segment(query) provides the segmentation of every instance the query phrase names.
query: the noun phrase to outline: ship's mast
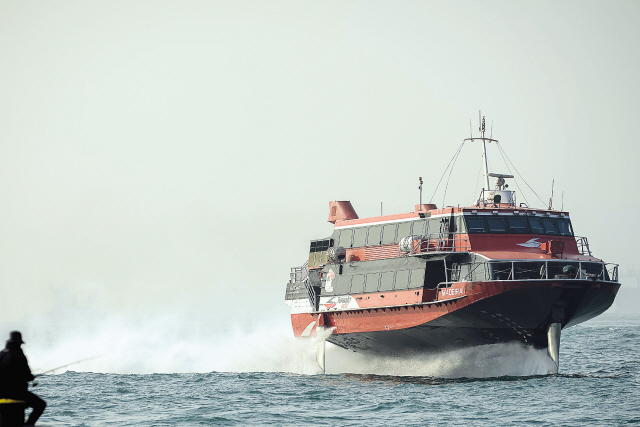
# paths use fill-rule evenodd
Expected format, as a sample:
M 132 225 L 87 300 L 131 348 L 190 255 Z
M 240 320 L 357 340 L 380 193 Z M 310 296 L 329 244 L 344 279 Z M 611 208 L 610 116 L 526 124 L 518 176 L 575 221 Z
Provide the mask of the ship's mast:
M 488 143 L 495 142 L 499 142 L 491 137 L 487 138 L 485 134 L 485 117 L 481 115 L 481 111 L 479 111 L 479 130 L 481 135 L 480 138 L 474 138 L 472 134 L 470 138 L 468 138 L 463 141 L 472 141 L 481 140 L 482 142 L 484 175 L 485 179 L 484 188 L 477 202 L 478 205 L 492 203 L 496 194 L 494 191 L 500 191 L 499 196 L 500 203 L 504 203 L 508 199 L 508 203 L 512 203 L 512 192 L 507 192 L 506 187 L 504 184 L 504 178 L 513 178 L 512 175 L 489 173 L 488 168 L 488 163 L 486 145 Z M 489 182 L 489 177 L 494 177 L 499 179 L 502 181 L 497 181 L 495 190 L 491 190 Z
M 485 128 L 485 118 L 486 117 L 482 116 L 480 125 L 479 130 L 481 132 L 481 136 L 483 147 L 484 172 L 485 176 L 485 186 L 486 184 L 485 190 L 490 191 L 489 183 L 489 179 L 488 166 L 486 149 Z M 479 111 L 479 120 L 481 114 Z

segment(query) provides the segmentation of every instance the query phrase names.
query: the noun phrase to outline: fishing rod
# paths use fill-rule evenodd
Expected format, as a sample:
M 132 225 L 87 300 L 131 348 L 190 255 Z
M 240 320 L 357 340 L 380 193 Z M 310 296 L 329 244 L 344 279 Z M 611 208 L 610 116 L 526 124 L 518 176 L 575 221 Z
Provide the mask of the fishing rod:
M 34 375 L 34 378 L 45 375 L 51 372 L 73 365 L 89 360 L 95 359 L 100 357 L 102 356 L 95 356 L 83 359 L 66 364 Z

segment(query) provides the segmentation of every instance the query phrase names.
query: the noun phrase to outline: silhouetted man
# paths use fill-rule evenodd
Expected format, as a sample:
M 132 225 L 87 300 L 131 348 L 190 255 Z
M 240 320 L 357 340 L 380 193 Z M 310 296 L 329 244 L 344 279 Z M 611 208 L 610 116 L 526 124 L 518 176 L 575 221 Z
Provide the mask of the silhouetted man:
M 34 378 L 28 365 L 27 359 L 21 348 L 21 344 L 23 344 L 21 333 L 17 331 L 10 332 L 10 337 L 6 344 L 6 348 L 0 352 L 0 397 L 8 398 L 16 400 L 21 400 L 26 402 L 27 407 L 32 407 L 33 409 L 25 425 L 34 425 L 46 407 L 46 402 L 36 395 L 28 391 L 28 382 L 34 380 Z

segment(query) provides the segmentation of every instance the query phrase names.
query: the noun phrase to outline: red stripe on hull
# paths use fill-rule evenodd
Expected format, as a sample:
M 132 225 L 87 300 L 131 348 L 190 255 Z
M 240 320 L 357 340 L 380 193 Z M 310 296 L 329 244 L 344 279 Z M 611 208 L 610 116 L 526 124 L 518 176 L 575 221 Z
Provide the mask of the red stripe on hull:
M 548 281 L 496 281 L 494 282 L 472 282 L 460 284 L 460 288 L 464 290 L 464 296 L 450 296 L 452 299 L 423 304 L 404 305 L 385 307 L 375 307 L 352 310 L 323 312 L 325 322 L 327 327 L 335 327 L 333 334 L 346 334 L 406 329 L 426 324 L 445 315 L 469 306 L 477 302 L 512 290 L 523 289 L 534 289 L 546 290 L 555 289 L 559 295 L 564 288 L 564 282 Z M 302 336 L 303 331 L 312 323 L 317 320 L 318 313 L 291 314 L 294 336 Z M 580 284 L 587 290 L 617 293 L 620 285 L 616 283 L 584 282 Z M 576 286 L 574 282 L 567 285 L 567 289 Z M 588 320 L 588 316 L 581 321 Z M 312 330 L 312 336 L 316 330 Z

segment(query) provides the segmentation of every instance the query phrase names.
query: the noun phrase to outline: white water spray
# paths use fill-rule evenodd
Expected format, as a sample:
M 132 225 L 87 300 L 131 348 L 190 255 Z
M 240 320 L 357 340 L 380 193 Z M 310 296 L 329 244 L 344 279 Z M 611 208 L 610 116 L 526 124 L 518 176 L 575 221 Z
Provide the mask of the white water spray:
M 252 325 L 229 319 L 226 325 L 216 322 L 194 321 L 193 317 L 179 321 L 172 316 L 148 318 L 134 323 L 118 320 L 111 320 L 89 326 L 48 329 L 28 327 L 24 330 L 27 343 L 24 348 L 36 373 L 76 360 L 98 355 L 102 356 L 73 366 L 74 371 L 131 374 L 204 372 L 284 372 L 312 375 L 322 373 L 316 362 L 316 338 L 293 338 L 288 316 L 269 323 L 262 321 Z M 547 373 L 552 362 L 543 350 L 536 350 L 515 344 L 498 344 L 436 354 L 419 355 L 408 357 L 371 356 L 352 352 L 327 343 L 326 352 L 326 374 L 349 373 L 403 376 L 458 377 L 494 377 L 508 375 L 542 375 Z
M 445 378 L 485 378 L 490 377 L 543 375 L 547 374 L 553 362 L 547 355 L 545 350 L 538 350 L 518 344 L 494 344 L 465 349 L 429 354 L 416 355 L 405 357 L 383 356 L 372 356 L 346 351 L 335 346 L 327 347 L 327 373 L 346 373 L 388 375 L 395 376 L 421 376 Z

